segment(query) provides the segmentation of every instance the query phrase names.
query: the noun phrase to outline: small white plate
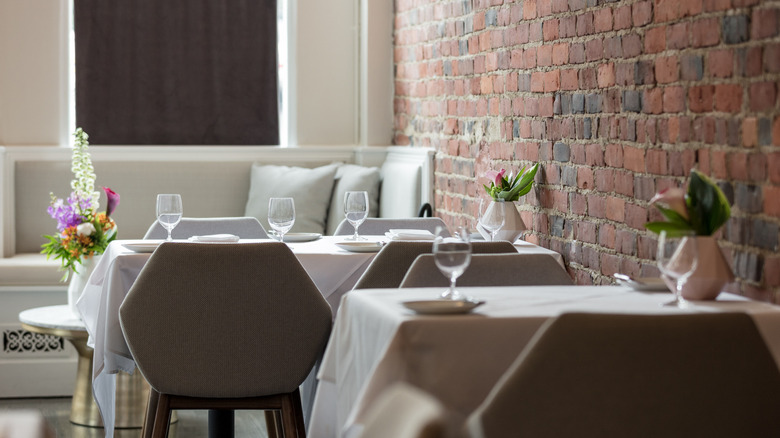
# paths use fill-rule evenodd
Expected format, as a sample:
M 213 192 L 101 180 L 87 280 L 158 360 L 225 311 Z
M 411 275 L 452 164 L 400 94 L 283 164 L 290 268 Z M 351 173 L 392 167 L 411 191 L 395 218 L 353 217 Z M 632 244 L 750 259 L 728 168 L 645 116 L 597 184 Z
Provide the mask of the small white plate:
M 334 244 L 341 249 L 352 252 L 377 252 L 385 245 L 381 242 L 338 242 Z
M 157 248 L 164 241 L 151 241 L 149 242 L 127 243 L 122 243 L 123 247 L 137 253 L 149 253 L 154 252 Z
M 313 241 L 318 239 L 322 237 L 322 233 L 288 233 L 284 235 L 284 242 L 304 242 Z
M 475 308 L 485 303 L 485 301 L 467 300 L 450 300 L 440 299 L 438 300 L 429 300 L 409 301 L 401 302 L 405 307 L 419 314 L 463 314 L 471 312 Z
M 668 292 L 669 288 L 662 278 L 656 277 L 641 277 L 629 280 L 621 279 L 617 279 L 621 284 L 627 286 L 636 291 L 655 292 Z

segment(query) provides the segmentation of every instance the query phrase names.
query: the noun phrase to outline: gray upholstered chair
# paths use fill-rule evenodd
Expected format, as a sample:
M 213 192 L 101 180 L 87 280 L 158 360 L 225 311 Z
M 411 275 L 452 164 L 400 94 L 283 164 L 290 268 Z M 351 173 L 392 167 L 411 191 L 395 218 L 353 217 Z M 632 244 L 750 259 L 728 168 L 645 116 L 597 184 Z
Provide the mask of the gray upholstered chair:
M 780 372 L 751 317 L 745 314 L 726 313 L 658 315 L 598 314 L 571 313 L 563 315 L 545 324 L 483 402 L 468 419 L 467 425 L 471 438 L 485 438 L 510 436 L 537 437 L 775 437 L 780 435 L 776 414 L 780 403 Z
M 546 254 L 474 254 L 468 267 L 457 280 L 458 286 L 509 286 L 532 285 L 573 285 L 571 278 L 555 258 Z M 450 280 L 443 276 L 435 264 L 433 254 L 421 254 L 415 260 L 410 267 L 401 283 L 400 287 L 447 287 Z
M 358 437 L 365 438 L 443 438 L 445 434 L 444 421 L 445 410 L 442 404 L 432 396 L 417 388 L 402 382 L 398 382 L 388 387 L 370 406 L 363 423 L 363 430 Z
M 383 235 L 391 229 L 416 229 L 427 230 L 432 233 L 436 232 L 437 227 L 441 227 L 443 231 L 442 236 L 449 238 L 450 234 L 445 223 L 441 218 L 435 217 L 427 217 L 425 218 L 398 218 L 394 219 L 376 218 L 368 218 L 360 225 L 358 230 L 360 235 Z M 335 231 L 333 235 L 354 235 L 354 227 L 344 218 Z
M 380 250 L 355 285 L 355 289 L 382 288 L 395 288 L 399 287 L 407 271 L 418 255 L 432 252 L 433 243 L 429 241 L 390 241 Z M 472 242 L 472 253 L 516 253 L 517 249 L 508 241 L 486 242 Z
M 172 238 L 177 239 L 186 239 L 193 236 L 215 234 L 232 234 L 244 239 L 262 239 L 269 238 L 262 224 L 255 217 L 229 217 L 195 218 L 183 217 L 181 221 L 172 231 Z M 167 239 L 167 232 L 156 220 L 146 232 L 144 239 Z
M 330 307 L 287 245 L 276 242 L 214 245 L 170 242 L 162 244 L 150 258 L 120 307 L 119 315 L 123 333 L 138 367 L 152 388 L 144 434 L 153 426 L 153 436 L 165 437 L 172 409 L 250 409 L 281 410 L 284 436 L 304 436 L 302 410 L 298 387 L 305 379 L 323 350 L 329 335 L 332 317 Z

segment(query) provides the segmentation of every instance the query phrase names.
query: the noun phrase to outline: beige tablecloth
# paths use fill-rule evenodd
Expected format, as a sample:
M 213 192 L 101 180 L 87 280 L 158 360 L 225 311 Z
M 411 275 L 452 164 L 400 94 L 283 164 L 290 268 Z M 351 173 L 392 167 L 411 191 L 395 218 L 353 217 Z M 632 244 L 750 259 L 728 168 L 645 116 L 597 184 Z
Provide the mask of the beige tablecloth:
M 479 405 L 545 320 L 565 312 L 574 311 L 648 314 L 665 313 L 743 311 L 752 315 L 776 359 L 780 364 L 780 307 L 747 300 L 731 294 L 721 294 L 717 302 L 696 302 L 687 310 L 661 306 L 673 297 L 667 293 L 643 293 L 619 286 L 545 286 L 539 287 L 460 288 L 461 292 L 488 301 L 471 315 L 419 316 L 401 305 L 402 300 L 434 299 L 439 293 L 432 289 L 389 290 L 381 289 L 355 291 L 344 297 L 318 376 L 320 380 L 309 430 L 311 438 L 350 436 L 360 428 L 359 424 L 366 409 L 383 389 L 393 382 L 404 381 L 421 388 L 441 400 L 452 413 L 451 426 L 455 427 Z

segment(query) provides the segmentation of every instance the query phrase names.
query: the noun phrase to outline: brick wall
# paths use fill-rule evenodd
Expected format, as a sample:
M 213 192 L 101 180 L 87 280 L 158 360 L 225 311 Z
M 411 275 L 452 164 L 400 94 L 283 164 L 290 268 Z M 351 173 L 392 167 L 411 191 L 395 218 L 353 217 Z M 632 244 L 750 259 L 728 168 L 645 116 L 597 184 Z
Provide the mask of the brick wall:
M 487 169 L 515 169 L 539 160 L 544 167 L 537 176 L 535 189 L 518 203 L 522 216 L 532 231 L 527 239 L 563 253 L 578 284 L 609 284 L 614 271 L 642 275 L 657 273 L 652 260 L 657 239 L 642 224 L 661 217 L 647 202 L 661 188 L 683 184 L 693 166 L 714 178 L 732 202 L 732 218 L 719 234 L 720 243 L 739 280 L 728 290 L 780 303 L 780 257 L 778 247 L 780 211 L 780 1 L 738 0 L 472 0 L 395 0 L 395 144 L 436 147 L 436 213 L 452 225 L 473 225 Z

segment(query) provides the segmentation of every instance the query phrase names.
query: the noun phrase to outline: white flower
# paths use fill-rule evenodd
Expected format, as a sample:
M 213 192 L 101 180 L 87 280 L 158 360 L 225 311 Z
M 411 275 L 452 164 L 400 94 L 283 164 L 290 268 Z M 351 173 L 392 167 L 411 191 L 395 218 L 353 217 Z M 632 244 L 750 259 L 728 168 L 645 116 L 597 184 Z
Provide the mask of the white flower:
M 96 230 L 93 224 L 88 222 L 84 222 L 86 223 L 79 224 L 77 227 L 77 234 L 80 236 L 89 236 L 93 234 Z

